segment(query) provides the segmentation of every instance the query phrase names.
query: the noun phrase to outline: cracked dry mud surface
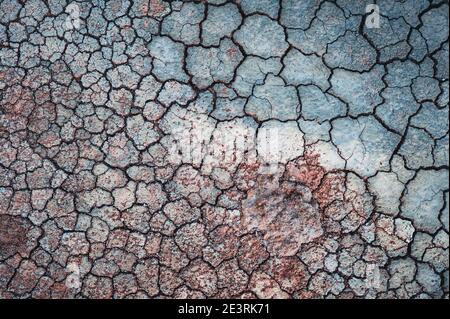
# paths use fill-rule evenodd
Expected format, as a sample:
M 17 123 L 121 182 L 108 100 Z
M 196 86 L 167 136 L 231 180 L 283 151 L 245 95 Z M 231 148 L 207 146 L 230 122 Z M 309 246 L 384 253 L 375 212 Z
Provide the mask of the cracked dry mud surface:
M 433 0 L 377 1 L 380 12 L 380 28 L 368 28 L 365 0 L 241 0 L 177 1 L 147 0 L 76 1 L 54 0 L 0 0 L 0 298 L 449 298 L 449 86 L 448 1 Z

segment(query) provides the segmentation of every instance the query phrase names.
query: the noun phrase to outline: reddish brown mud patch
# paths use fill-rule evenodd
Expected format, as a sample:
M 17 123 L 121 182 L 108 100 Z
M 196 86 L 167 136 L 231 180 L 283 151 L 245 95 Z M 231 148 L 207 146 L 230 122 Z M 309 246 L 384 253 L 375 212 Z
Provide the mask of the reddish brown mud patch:
M 315 154 L 308 154 L 303 157 L 295 161 L 288 163 L 286 167 L 286 171 L 287 179 L 304 184 L 312 190 L 316 190 L 320 184 L 325 174 L 325 169 L 319 165 L 319 155 Z
M 26 247 L 27 239 L 27 232 L 29 227 L 28 223 L 19 217 L 15 217 L 7 215 L 0 215 L 0 259 L 5 259 L 10 257 L 21 251 Z
M 154 17 L 158 17 L 162 15 L 165 11 L 166 10 L 166 6 L 164 5 L 163 1 L 159 0 L 150 0 L 148 5 L 146 5 L 142 6 L 141 11 L 142 12 L 148 11 L 148 16 Z
M 319 155 L 306 152 L 305 156 L 287 164 L 285 168 L 271 174 L 263 174 L 254 166 L 242 166 L 237 175 L 245 180 L 246 197 L 242 202 L 242 226 L 244 231 L 248 232 L 257 231 L 261 232 L 268 250 L 272 256 L 294 256 L 299 252 L 301 245 L 318 240 L 328 233 L 347 233 L 355 230 L 366 221 L 371 212 L 371 197 L 368 192 L 364 181 L 355 175 L 340 171 L 328 171 L 320 165 Z M 349 188 L 348 184 L 355 185 Z
M 309 242 L 321 236 L 323 231 L 321 226 L 319 208 L 317 204 L 313 202 L 310 190 L 306 187 L 300 184 L 287 181 L 280 181 L 278 176 L 268 175 L 261 175 L 257 179 L 255 188 L 251 189 L 247 192 L 247 197 L 242 203 L 242 222 L 245 229 L 250 232 L 255 230 L 263 232 L 263 237 L 266 242 L 270 253 L 277 256 L 292 256 L 296 254 L 303 243 Z

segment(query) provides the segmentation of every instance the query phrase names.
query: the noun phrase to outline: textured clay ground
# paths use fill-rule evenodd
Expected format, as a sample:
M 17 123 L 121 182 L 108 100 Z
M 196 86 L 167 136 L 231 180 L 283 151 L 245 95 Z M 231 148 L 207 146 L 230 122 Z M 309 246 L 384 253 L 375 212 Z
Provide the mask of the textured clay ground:
M 449 86 L 448 1 L 425 0 L 379 1 L 380 29 L 367 24 L 366 0 L 227 0 L 189 1 L 135 0 L 90 1 L 40 0 L 0 0 L 0 298 L 449 298 Z

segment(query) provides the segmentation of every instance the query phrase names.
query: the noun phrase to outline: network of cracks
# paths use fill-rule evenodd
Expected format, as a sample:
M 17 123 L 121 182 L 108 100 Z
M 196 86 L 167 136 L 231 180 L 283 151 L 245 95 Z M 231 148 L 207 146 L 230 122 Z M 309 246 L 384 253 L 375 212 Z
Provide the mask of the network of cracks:
M 366 10 L 369 0 L 237 0 L 181 1 L 143 0 L 82 1 L 48 0 L 0 0 L 0 298 L 449 298 L 449 128 L 448 1 L 422 0 L 378 0 L 375 12 Z M 379 25 L 372 25 L 374 13 Z

